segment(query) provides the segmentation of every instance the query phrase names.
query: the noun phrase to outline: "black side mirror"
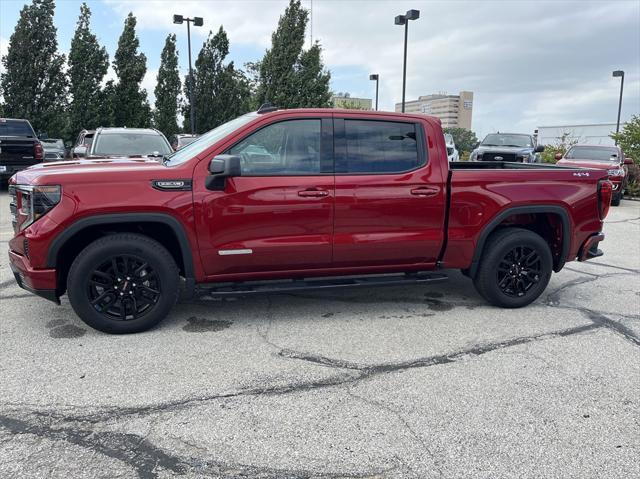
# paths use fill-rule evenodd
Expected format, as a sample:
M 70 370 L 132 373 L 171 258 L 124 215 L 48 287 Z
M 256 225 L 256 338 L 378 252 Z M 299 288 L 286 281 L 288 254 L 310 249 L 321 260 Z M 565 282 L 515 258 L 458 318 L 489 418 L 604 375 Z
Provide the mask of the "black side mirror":
M 544 151 L 545 147 L 542 145 L 537 145 L 534 150 L 534 153 L 540 153 Z
M 222 154 L 224 155 L 218 155 L 212 159 L 209 165 L 209 172 L 212 174 L 206 180 L 206 186 L 208 190 L 220 191 L 224 190 L 225 182 L 225 178 L 232 177 L 241 176 L 241 160 L 239 156 Z

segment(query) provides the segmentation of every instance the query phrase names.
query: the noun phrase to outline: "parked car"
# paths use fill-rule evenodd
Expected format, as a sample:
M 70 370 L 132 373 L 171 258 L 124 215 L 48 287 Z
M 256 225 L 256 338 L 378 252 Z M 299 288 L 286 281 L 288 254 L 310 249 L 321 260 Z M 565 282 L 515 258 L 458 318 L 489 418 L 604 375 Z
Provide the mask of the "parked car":
M 606 171 L 613 186 L 613 194 L 611 204 L 614 206 L 619 206 L 628 183 L 627 173 L 628 173 L 627 165 L 633 164 L 632 158 L 625 158 L 623 151 L 618 146 L 582 145 L 574 145 L 564 155 L 556 154 L 557 165 L 563 166 L 593 168 Z
M 541 162 L 539 153 L 545 150 L 543 145 L 536 145 L 532 136 L 527 134 L 505 133 L 493 133 L 486 136 L 483 140 L 473 151 L 470 156 L 470 161 L 502 161 L 528 163 L 537 163 Z
M 88 159 L 105 158 L 147 157 L 160 158 L 167 155 L 170 155 L 173 151 L 165 136 L 159 131 L 155 129 L 129 128 L 98 128 L 95 132 L 95 134 L 86 156 Z
M 459 161 L 459 154 L 455 144 L 453 136 L 449 133 L 445 133 L 445 144 L 447 151 L 448 161 Z
M 560 271 L 566 262 L 600 256 L 603 221 L 609 210 L 612 188 L 606 172 L 544 165 L 501 162 L 448 162 L 443 133 L 438 119 L 418 114 L 320 109 L 276 110 L 270 108 L 242 116 L 220 126 L 160 162 L 130 159 L 39 164 L 12 176 L 10 183 L 14 236 L 9 242 L 10 263 L 19 286 L 58 303 L 65 291 L 74 310 L 88 325 L 105 332 L 124 333 L 146 330 L 164 319 L 175 303 L 183 282 L 183 297 L 193 294 L 196 283 L 213 295 L 223 296 L 337 287 L 420 284 L 445 280 L 442 269 L 462 269 L 488 303 L 512 309 L 530 304 L 545 290 L 553 271 Z
M 174 151 L 176 151 L 191 143 L 197 139 L 200 136 L 196 134 L 176 134 L 171 136 L 170 143 Z
M 79 134 L 77 140 L 72 148 L 72 152 L 71 154 L 73 158 L 82 158 L 86 156 L 89 149 L 92 143 L 95 132 L 95 130 L 82 130 Z
M 65 159 L 66 155 L 66 150 L 63 139 L 52 139 L 48 138 L 46 139 L 42 139 L 40 140 L 44 149 L 44 161 L 59 161 Z
M 24 119 L 0 118 L 0 179 L 5 180 L 17 172 L 32 165 L 42 162 L 44 158 L 44 150 L 40 141 L 37 137 L 29 121 Z

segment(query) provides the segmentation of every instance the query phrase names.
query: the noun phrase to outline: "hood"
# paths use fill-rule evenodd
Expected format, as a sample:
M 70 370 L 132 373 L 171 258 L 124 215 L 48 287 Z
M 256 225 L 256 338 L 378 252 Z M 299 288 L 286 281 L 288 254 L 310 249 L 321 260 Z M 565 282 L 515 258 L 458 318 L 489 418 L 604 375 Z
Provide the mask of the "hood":
M 556 162 L 557 165 L 564 166 L 586 168 L 590 168 L 607 170 L 620 167 L 618 163 L 612 162 L 602 161 L 604 162 L 586 160 L 574 159 L 564 159 L 564 158 Z
M 518 147 L 496 146 L 485 146 L 481 145 L 475 150 L 479 153 L 487 152 L 488 151 L 497 153 L 526 154 L 530 154 L 534 149 L 534 147 Z
M 147 172 L 150 176 L 157 175 L 160 171 L 166 173 L 168 169 L 157 161 L 146 158 L 115 158 L 95 160 L 87 159 L 66 160 L 60 161 L 41 163 L 30 167 L 17 173 L 16 184 L 49 184 L 56 183 L 63 184 L 67 178 L 75 182 L 95 182 L 100 176 L 109 175 L 122 175 L 126 177 L 138 176 L 137 173 L 145 177 Z

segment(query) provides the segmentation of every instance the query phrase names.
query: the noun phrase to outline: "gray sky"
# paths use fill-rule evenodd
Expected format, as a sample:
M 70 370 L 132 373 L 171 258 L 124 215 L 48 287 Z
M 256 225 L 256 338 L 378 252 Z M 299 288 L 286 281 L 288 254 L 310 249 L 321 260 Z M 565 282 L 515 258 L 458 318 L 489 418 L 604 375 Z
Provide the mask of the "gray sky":
M 481 136 L 495 130 L 530 132 L 537 126 L 569 124 L 615 122 L 620 79 L 610 77 L 613 70 L 622 68 L 626 73 L 622 120 L 640 112 L 640 0 L 598 1 L 531 1 L 523 0 L 467 1 L 313 0 L 313 37 L 323 45 L 325 65 L 332 71 L 333 91 L 348 91 L 354 96 L 373 97 L 374 84 L 368 80 L 369 73 L 380 73 L 380 109 L 392 110 L 401 96 L 403 28 L 393 24 L 394 16 L 412 8 L 421 10 L 421 18 L 409 24 L 407 99 L 442 91 L 453 94 L 466 89 L 474 92 L 473 129 Z M 137 17 L 141 48 L 149 58 L 149 71 L 144 81 L 148 91 L 152 92 L 164 38 L 168 32 L 178 33 L 181 69 L 186 72 L 185 26 L 172 25 L 172 13 L 205 17 L 205 27 L 193 31 L 193 50 L 195 55 L 210 28 L 215 31 L 221 23 L 229 34 L 231 46 L 230 58 L 240 65 L 260 58 L 270 43 L 270 36 L 288 0 L 88 0 L 94 12 L 94 27 L 112 57 L 125 15 L 131 10 Z M 65 51 L 75 26 L 77 6 L 68 1 L 59 1 L 56 16 L 61 48 Z M 17 10 L 23 1 L 1 0 L 6 5 L 16 5 L 15 9 L 5 8 L 1 36 L 5 44 L 17 19 Z M 308 9 L 312 0 L 302 0 Z

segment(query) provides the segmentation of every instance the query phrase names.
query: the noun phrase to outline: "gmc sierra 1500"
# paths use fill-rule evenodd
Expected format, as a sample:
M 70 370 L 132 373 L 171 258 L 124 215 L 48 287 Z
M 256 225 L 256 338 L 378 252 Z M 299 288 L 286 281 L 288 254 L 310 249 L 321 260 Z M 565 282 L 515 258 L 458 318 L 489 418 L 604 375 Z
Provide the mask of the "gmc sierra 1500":
M 20 286 L 55 302 L 66 292 L 76 313 L 88 324 L 105 332 L 122 333 L 146 330 L 161 321 L 175 304 L 183 276 L 185 295 L 193 292 L 197 283 L 217 295 L 275 292 L 315 287 L 358 286 L 440 281 L 445 275 L 427 272 L 457 267 L 472 279 L 479 293 L 493 305 L 519 308 L 535 300 L 544 290 L 553 271 L 559 271 L 565 263 L 601 255 L 602 225 L 610 205 L 612 188 L 605 171 L 507 162 L 449 162 L 440 121 L 425 115 L 319 109 L 283 110 L 266 109 L 239 117 L 207 133 L 160 162 L 143 159 L 77 160 L 41 164 L 15 174 L 10 181 L 15 236 L 9 243 L 11 265 Z

